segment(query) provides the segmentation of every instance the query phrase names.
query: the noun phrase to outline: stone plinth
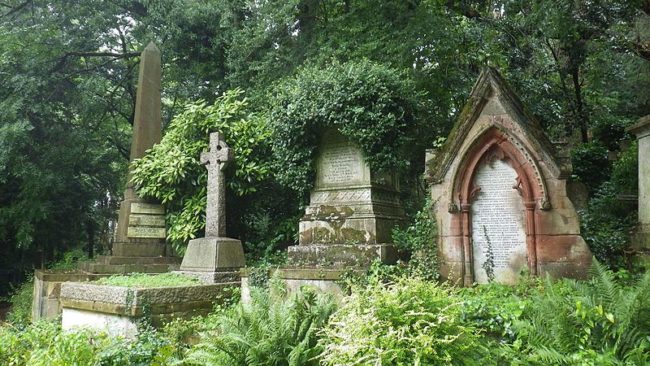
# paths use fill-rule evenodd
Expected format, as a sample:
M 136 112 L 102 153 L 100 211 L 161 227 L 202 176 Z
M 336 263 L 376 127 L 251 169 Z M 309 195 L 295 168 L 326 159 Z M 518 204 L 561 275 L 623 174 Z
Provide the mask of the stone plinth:
M 481 75 L 445 144 L 437 151 L 427 153 L 427 179 L 430 185 L 434 212 L 438 226 L 438 243 L 442 277 L 460 284 L 484 283 L 492 280 L 503 283 L 515 283 L 521 271 L 536 275 L 548 273 L 556 277 L 585 277 L 593 256 L 580 234 L 579 218 L 567 191 L 567 180 L 572 170 L 568 156 L 549 141 L 538 122 L 529 114 L 495 69 L 486 69 Z
M 226 288 L 239 286 L 238 282 L 218 284 L 178 287 L 156 288 L 132 288 L 84 283 L 67 282 L 61 286 L 62 326 L 66 330 L 82 326 L 104 331 L 110 334 L 128 337 L 134 337 L 137 333 L 137 320 L 146 315 L 155 327 L 177 318 L 190 318 L 197 315 L 207 315 L 213 308 L 216 303 L 221 303 L 231 294 Z
M 638 225 L 632 239 L 633 248 L 640 254 L 639 262 L 647 268 L 650 267 L 650 164 L 648 163 L 650 160 L 650 115 L 642 118 L 634 125 L 628 128 L 627 131 L 636 135 L 638 142 Z
M 389 264 L 397 259 L 392 245 L 391 232 L 394 227 L 403 223 L 404 213 L 399 201 L 396 177 L 389 175 L 381 175 L 372 173 L 360 149 L 337 131 L 331 129 L 322 138 L 316 163 L 316 181 L 310 196 L 310 202 L 299 225 L 299 246 L 289 247 L 288 260 L 290 266 L 333 266 L 366 265 L 376 258 Z

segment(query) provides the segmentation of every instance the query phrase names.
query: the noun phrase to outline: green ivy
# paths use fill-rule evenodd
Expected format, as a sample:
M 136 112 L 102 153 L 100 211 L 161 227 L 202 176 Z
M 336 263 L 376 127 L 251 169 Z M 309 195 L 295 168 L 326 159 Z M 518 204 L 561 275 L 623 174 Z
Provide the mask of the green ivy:
M 334 62 L 326 67 L 303 67 L 294 77 L 283 80 L 275 88 L 270 103 L 269 118 L 274 129 L 273 148 L 278 168 L 276 173 L 279 181 L 299 192 L 306 193 L 313 184 L 315 158 L 320 136 L 326 129 L 338 129 L 342 134 L 361 147 L 372 170 L 398 171 L 406 169 L 412 160 L 403 151 L 412 144 L 414 136 L 422 135 L 415 132 L 418 128 L 419 95 L 405 73 L 366 60 L 345 63 Z

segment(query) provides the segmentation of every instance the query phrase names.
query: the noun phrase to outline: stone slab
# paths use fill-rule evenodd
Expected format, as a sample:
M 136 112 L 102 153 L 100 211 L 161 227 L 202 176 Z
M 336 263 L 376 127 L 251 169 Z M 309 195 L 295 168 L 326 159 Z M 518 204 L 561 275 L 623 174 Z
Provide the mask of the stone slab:
M 61 313 L 61 308 L 60 297 L 61 287 L 64 282 L 73 282 L 92 281 L 109 275 L 95 274 L 78 271 L 62 271 L 36 270 L 34 273 L 34 285 L 32 305 L 32 321 L 36 321 L 42 319 L 56 319 Z
M 162 205 L 158 204 L 147 203 L 137 202 L 133 202 L 131 205 L 131 213 L 134 214 L 163 215 L 165 215 L 165 211 Z
M 204 272 L 218 272 L 224 269 L 238 269 L 245 266 L 245 261 L 243 247 L 240 240 L 229 238 L 198 238 L 190 241 L 182 262 L 180 269 L 181 271 Z
M 161 228 L 165 228 L 165 215 L 158 215 L 136 214 L 132 213 L 129 218 L 129 226 L 135 226 L 133 227 L 142 226 L 157 227 Z
M 240 280 L 240 270 L 232 270 L 230 271 L 209 272 L 193 271 L 175 271 L 173 272 L 196 278 L 202 283 L 207 284 L 216 284 L 223 283 L 238 284 Z
M 167 245 L 164 243 L 157 241 L 151 242 L 143 241 L 141 242 L 116 242 L 114 243 L 112 252 L 113 256 L 124 257 L 155 257 L 168 256 L 169 249 Z
M 163 227 L 136 226 L 129 226 L 127 232 L 127 236 L 130 238 L 151 238 L 166 239 L 166 229 Z
M 153 326 L 159 326 L 168 321 L 177 318 L 187 318 L 198 315 L 204 315 L 210 312 L 216 303 L 221 303 L 232 295 L 230 288 L 240 286 L 239 282 L 219 284 L 157 288 L 132 288 L 84 283 L 72 283 L 64 283 L 61 288 L 62 322 L 64 329 L 72 329 L 79 326 L 84 326 L 108 332 L 110 334 L 131 337 L 137 333 L 136 321 L 141 317 L 147 315 Z
M 304 245 L 292 246 L 288 248 L 288 264 L 291 266 L 308 266 L 331 267 L 368 267 L 375 260 L 379 260 L 383 263 L 390 264 L 397 262 L 397 251 L 393 245 L 389 244 L 377 244 L 371 245 L 363 244 L 349 245 L 343 244 L 315 245 Z
M 73 330 L 77 328 L 87 328 L 100 330 L 105 332 L 111 336 L 120 336 L 132 339 L 136 337 L 138 333 L 137 320 L 131 317 L 119 315 L 101 313 L 92 311 L 69 308 L 64 308 L 62 312 L 62 330 Z
M 346 294 L 339 282 L 342 275 L 353 271 L 360 274 L 365 273 L 365 269 L 361 268 L 343 269 L 345 270 L 314 268 L 281 268 L 276 270 L 272 270 L 269 275 L 282 281 L 286 287 L 287 291 L 290 293 L 294 292 L 305 286 L 309 287 L 323 293 L 327 293 L 333 295 L 335 300 L 340 302 Z M 249 273 L 246 269 L 241 271 L 241 301 L 245 304 L 250 304 L 251 300 L 249 278 Z

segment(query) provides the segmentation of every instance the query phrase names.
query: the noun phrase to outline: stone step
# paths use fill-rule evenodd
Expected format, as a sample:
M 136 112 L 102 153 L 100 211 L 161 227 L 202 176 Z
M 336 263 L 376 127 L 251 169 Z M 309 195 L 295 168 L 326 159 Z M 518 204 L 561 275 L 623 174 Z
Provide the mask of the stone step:
M 95 262 L 101 264 L 111 264 L 115 265 L 132 264 L 180 264 L 182 258 L 174 257 L 141 257 L 119 256 L 99 256 Z
M 178 270 L 179 266 L 178 264 L 113 264 L 91 263 L 86 263 L 82 265 L 80 269 L 91 273 L 106 274 L 115 274 L 140 273 L 163 273 Z

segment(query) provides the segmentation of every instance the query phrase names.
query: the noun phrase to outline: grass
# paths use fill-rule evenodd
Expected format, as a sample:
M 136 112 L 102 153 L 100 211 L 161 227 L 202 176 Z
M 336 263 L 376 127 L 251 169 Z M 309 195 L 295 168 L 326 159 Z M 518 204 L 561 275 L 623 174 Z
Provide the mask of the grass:
M 118 275 L 102 278 L 96 281 L 97 284 L 137 288 L 152 288 L 167 287 L 190 286 L 197 286 L 202 284 L 198 279 L 174 273 L 166 273 L 153 275 L 140 273 L 135 273 L 128 275 Z

